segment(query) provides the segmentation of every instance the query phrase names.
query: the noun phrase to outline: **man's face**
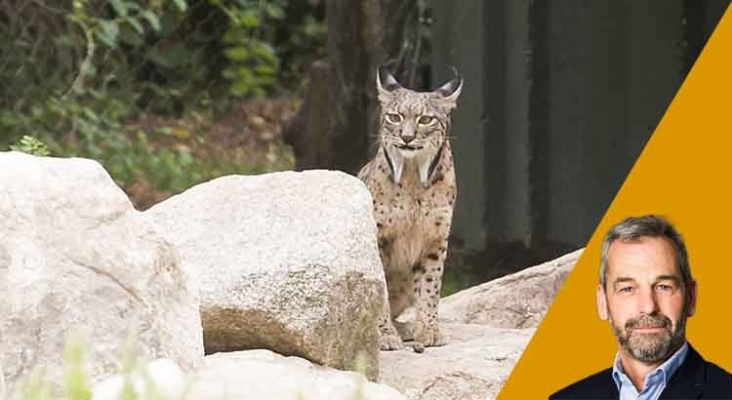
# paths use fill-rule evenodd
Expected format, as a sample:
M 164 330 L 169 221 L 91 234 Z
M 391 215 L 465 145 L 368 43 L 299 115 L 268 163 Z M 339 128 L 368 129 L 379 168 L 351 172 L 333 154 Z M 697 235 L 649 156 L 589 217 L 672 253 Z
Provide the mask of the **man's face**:
M 614 241 L 609 248 L 605 287 L 598 286 L 597 295 L 598 312 L 603 320 L 609 320 L 622 352 L 635 359 L 650 364 L 659 363 L 666 359 L 684 343 L 686 317 L 693 315 L 696 293 L 696 288 L 694 283 L 686 287 L 678 267 L 673 244 L 668 239 L 660 237 L 643 237 L 639 241 L 631 242 Z

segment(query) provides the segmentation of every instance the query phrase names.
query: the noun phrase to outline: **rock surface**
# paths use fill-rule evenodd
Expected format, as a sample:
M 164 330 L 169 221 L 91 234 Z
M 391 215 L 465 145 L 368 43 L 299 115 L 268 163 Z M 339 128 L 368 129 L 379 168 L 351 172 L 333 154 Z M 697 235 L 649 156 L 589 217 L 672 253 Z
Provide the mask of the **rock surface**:
M 442 327 L 450 341 L 446 346 L 427 348 L 424 353 L 418 354 L 409 350 L 381 352 L 381 363 L 380 382 L 395 388 L 406 394 L 409 399 L 418 400 L 446 400 L 450 399 L 481 400 L 492 398 L 498 393 L 533 333 L 534 329 L 500 329 L 477 325 L 447 323 L 443 323 Z
M 167 237 L 178 249 L 184 266 L 201 282 L 201 312 L 206 353 L 262 348 L 270 349 L 280 354 L 299 356 L 319 364 L 341 369 L 351 369 L 357 357 L 362 354 L 367 360 L 367 375 L 374 380 L 378 372 L 378 339 L 375 320 L 385 292 L 385 282 L 376 242 L 376 227 L 371 210 L 372 200 L 367 188 L 356 178 L 341 172 L 322 171 L 272 173 L 258 176 L 227 176 L 198 185 L 151 208 L 145 212 L 163 227 Z
M 344 173 L 325 171 L 287 172 L 248 177 L 227 176 L 196 186 L 140 214 L 96 161 L 35 157 L 13 152 L 0 155 L 0 298 L 0 397 L 5 383 L 11 389 L 36 366 L 44 367 L 53 381 L 60 380 L 64 338 L 81 328 L 87 351 L 87 370 L 95 381 L 117 371 L 118 359 L 130 328 L 139 333 L 139 357 L 154 361 L 149 369 L 157 383 L 176 399 L 187 381 L 193 386 L 185 399 L 352 399 L 360 393 L 362 399 L 487 400 L 497 395 L 582 250 L 454 294 L 441 300 L 441 323 L 449 344 L 428 348 L 421 354 L 408 350 L 379 352 L 375 320 L 386 292 L 379 256 L 370 193 L 358 179 Z M 118 374 L 95 386 L 95 399 L 116 399 L 122 382 Z M 348 370 L 359 366 L 374 383 Z M 408 327 L 413 313 L 407 312 L 402 317 Z
M 498 394 L 558 291 L 579 257 L 582 249 L 556 259 L 459 292 L 441 300 L 440 318 L 443 331 L 447 334 L 448 344 L 442 347 L 427 348 L 424 353 L 418 354 L 408 350 L 381 353 L 381 381 L 404 392 L 410 400 L 493 400 Z M 409 332 L 414 318 L 414 309 L 408 309 L 399 319 L 398 329 Z
M 138 333 L 139 356 L 147 358 L 167 357 L 176 360 L 184 370 L 192 370 L 203 362 L 203 351 L 198 292 L 180 267 L 174 250 L 158 232 L 154 224 L 136 210 L 99 163 L 90 160 L 37 157 L 17 152 L 0 153 L 0 301 L 0 357 L 3 375 L 9 391 L 35 367 L 43 367 L 53 382 L 60 380 L 65 341 L 72 332 L 84 341 L 90 376 L 96 377 L 115 372 L 121 351 L 130 331 Z
M 184 400 L 187 377 L 177 364 L 172 359 L 157 359 L 147 364 L 143 371 L 135 371 L 128 377 L 137 400 L 152 400 L 157 396 L 156 400 Z M 122 400 L 124 396 L 125 376 L 116 374 L 96 384 L 93 388 L 91 400 Z
M 206 365 L 195 377 L 187 399 L 192 400 L 246 399 L 251 400 L 318 400 L 322 399 L 335 400 L 405 400 L 404 396 L 396 390 L 388 386 L 367 381 L 364 376 L 355 372 L 338 370 L 315 365 L 304 359 L 297 357 L 285 357 L 267 350 L 249 350 L 239 352 L 219 353 L 206 356 Z
M 540 322 L 562 284 L 582 253 L 582 248 L 555 259 L 456 293 L 442 300 L 440 306 L 440 320 L 485 325 L 501 328 L 520 328 L 535 327 Z

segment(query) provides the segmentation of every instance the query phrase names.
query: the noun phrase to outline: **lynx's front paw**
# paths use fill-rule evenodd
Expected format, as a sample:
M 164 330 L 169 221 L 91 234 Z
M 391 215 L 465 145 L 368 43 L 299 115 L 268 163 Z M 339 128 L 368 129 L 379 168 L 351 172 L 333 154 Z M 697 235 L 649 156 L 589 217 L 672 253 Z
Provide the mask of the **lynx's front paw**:
M 425 325 L 422 321 L 417 321 L 415 325 L 414 334 L 414 341 L 420 343 L 426 347 L 442 346 L 447 343 L 446 338 L 440 331 L 438 324 L 430 325 Z
M 404 348 L 403 342 L 401 338 L 398 334 L 386 334 L 381 331 L 379 339 L 380 349 L 385 351 L 394 350 L 400 350 Z
M 379 338 L 380 350 L 399 350 L 405 347 L 404 346 L 402 339 L 395 328 L 391 322 L 387 322 L 379 326 Z

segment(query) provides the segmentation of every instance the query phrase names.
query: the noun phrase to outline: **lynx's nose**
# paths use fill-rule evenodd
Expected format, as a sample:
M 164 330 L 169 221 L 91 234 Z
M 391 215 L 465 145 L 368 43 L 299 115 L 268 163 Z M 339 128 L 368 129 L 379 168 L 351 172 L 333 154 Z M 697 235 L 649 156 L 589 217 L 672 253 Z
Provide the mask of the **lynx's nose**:
M 408 144 L 414 140 L 415 136 L 416 135 L 410 134 L 402 134 L 401 137 L 402 141 L 403 139 L 404 144 Z

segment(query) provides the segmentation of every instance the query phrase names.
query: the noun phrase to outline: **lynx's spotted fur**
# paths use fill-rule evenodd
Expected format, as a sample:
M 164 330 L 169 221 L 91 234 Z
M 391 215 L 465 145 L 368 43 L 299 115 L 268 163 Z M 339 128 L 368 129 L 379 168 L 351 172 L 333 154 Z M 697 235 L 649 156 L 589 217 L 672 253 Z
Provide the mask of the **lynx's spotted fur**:
M 462 79 L 456 78 L 433 92 L 417 92 L 403 88 L 386 68 L 382 67 L 377 74 L 378 97 L 381 104 L 379 139 L 379 148 L 375 157 L 360 170 L 359 177 L 368 187 L 372 193 L 375 218 L 377 222 L 379 250 L 387 282 L 388 300 L 378 321 L 381 350 L 403 349 L 404 344 L 393 324 L 393 319 L 413 304 L 417 311 L 414 329 L 414 341 L 420 346 L 438 346 L 447 343 L 438 325 L 438 306 L 456 192 L 456 182 L 449 137 L 450 113 L 455 107 L 462 88 Z

